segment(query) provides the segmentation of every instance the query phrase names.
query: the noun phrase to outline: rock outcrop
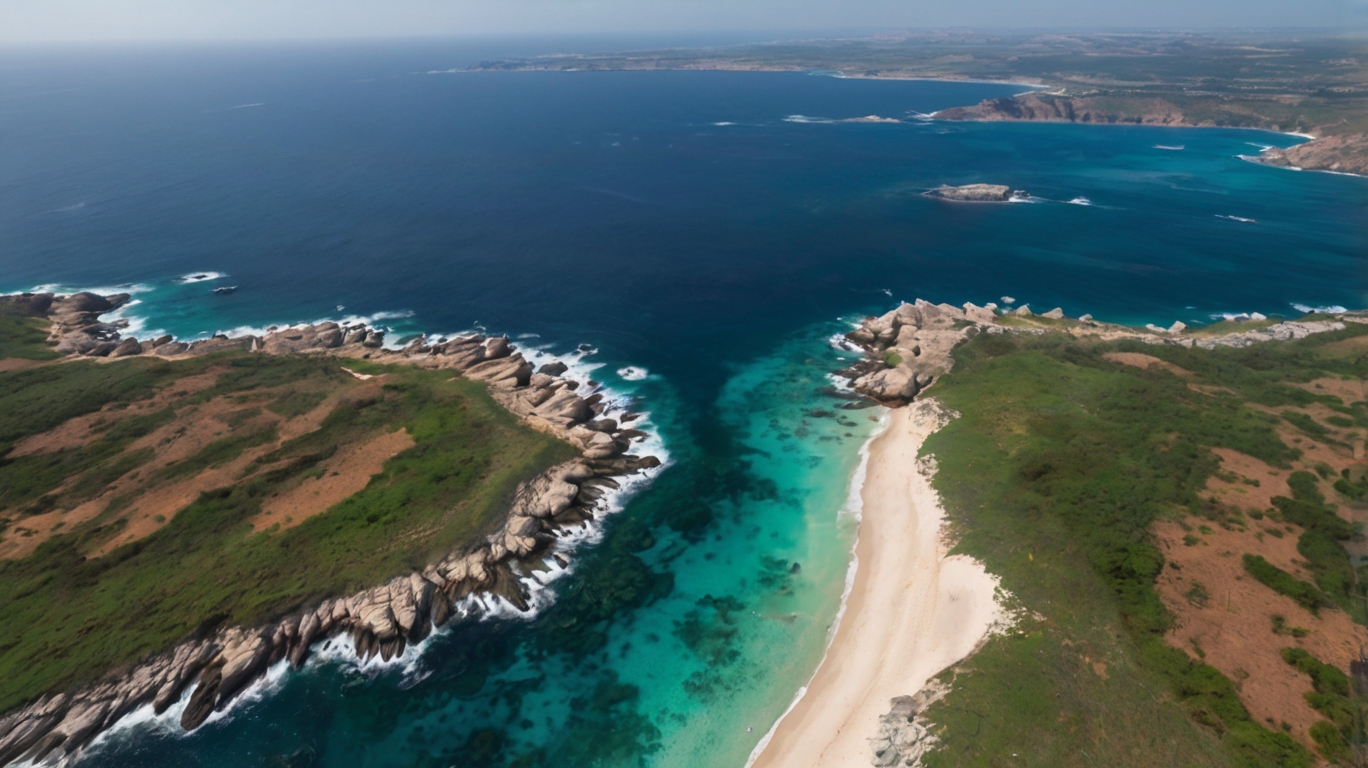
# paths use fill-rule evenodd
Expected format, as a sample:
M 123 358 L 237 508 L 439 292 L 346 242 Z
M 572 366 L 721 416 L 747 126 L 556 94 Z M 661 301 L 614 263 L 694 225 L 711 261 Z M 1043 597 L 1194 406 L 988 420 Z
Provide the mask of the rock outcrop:
M 101 321 L 100 316 L 117 309 L 127 303 L 130 297 L 127 293 L 107 296 L 83 292 L 65 296 L 46 294 L 20 295 L 26 296 L 31 307 L 47 305 L 44 313 L 50 322 L 50 339 L 58 353 L 97 356 L 107 356 L 119 348 L 122 330 L 128 326 L 128 320 Z
M 919 299 L 915 303 L 905 304 L 879 317 L 868 318 L 846 337 L 866 350 L 866 359 L 845 372 L 856 391 L 886 404 L 902 404 L 910 401 L 953 367 L 953 349 L 987 327 L 1000 331 L 994 310 L 970 304 L 959 307 L 944 304 L 934 305 Z
M 485 383 L 493 397 L 533 427 L 561 437 L 579 449 L 582 457 L 554 467 L 518 487 L 502 527 L 479 544 L 450 554 L 418 571 L 398 575 L 380 586 L 323 603 L 256 628 L 230 627 L 196 638 L 82 690 L 49 694 L 0 718 L 0 764 L 74 754 L 123 716 L 147 704 L 162 714 L 191 692 L 179 721 L 186 730 L 198 727 L 214 712 L 222 709 L 272 665 L 283 660 L 297 668 L 305 663 L 314 644 L 345 634 L 360 659 L 392 659 L 454 617 L 472 611 L 471 596 L 496 596 L 523 612 L 529 609 L 531 597 L 523 578 L 551 557 L 563 566 L 565 558 L 556 552 L 558 530 L 585 525 L 605 512 L 604 497 L 621 486 L 618 479 L 660 466 L 658 458 L 629 453 L 646 433 L 620 427 L 618 420 L 604 417 L 610 405 L 594 383 L 564 378 L 564 364 L 547 364 L 538 373 L 505 337 L 466 336 L 434 343 L 421 338 L 399 350 L 383 349 L 383 329 L 325 323 L 278 329 L 259 337 L 215 337 L 186 344 L 164 337 L 148 342 L 118 337 L 118 325 L 100 323 L 98 316 L 125 303 L 127 296 L 99 297 L 89 293 L 63 297 L 24 294 L 19 300 L 37 316 L 48 316 L 59 350 L 71 355 L 125 356 L 148 353 L 174 358 L 242 348 L 266 354 L 325 354 L 446 369 Z
M 932 750 L 938 741 L 921 718 L 922 713 L 933 703 L 943 697 L 949 691 L 947 687 L 935 683 L 913 696 L 901 696 L 892 700 L 890 712 L 879 717 L 880 726 L 877 735 L 869 740 L 873 755 L 871 764 L 880 768 L 896 766 L 919 766 L 923 755 Z
M 1005 185 L 984 184 L 980 183 L 958 186 L 943 185 L 924 193 L 927 197 L 958 202 L 1010 202 L 1014 196 L 1026 196 L 1024 192 L 1016 191 Z

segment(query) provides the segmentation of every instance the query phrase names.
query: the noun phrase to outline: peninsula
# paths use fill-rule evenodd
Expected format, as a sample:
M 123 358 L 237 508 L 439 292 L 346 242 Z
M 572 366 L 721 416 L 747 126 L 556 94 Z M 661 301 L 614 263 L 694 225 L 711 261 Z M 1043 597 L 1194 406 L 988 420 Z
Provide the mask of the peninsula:
M 627 426 L 639 417 L 590 382 L 569 378 L 564 363 L 535 369 L 504 337 L 415 338 L 401 349 L 385 348 L 383 329 L 332 323 L 276 328 L 261 336 L 140 340 L 122 335 L 123 323 L 101 320 L 129 297 L 79 295 L 25 294 L 0 298 L 0 516 L 0 603 L 7 625 L 0 700 L 0 764 L 77 753 L 99 732 L 141 707 L 160 713 L 177 706 L 182 727 L 193 730 L 274 664 L 302 665 L 317 642 L 344 635 L 361 659 L 396 657 L 453 617 L 477 613 L 492 600 L 528 610 L 528 584 L 566 566 L 569 554 L 557 532 L 592 522 L 625 478 L 659 467 L 657 458 L 630 453 L 647 434 Z

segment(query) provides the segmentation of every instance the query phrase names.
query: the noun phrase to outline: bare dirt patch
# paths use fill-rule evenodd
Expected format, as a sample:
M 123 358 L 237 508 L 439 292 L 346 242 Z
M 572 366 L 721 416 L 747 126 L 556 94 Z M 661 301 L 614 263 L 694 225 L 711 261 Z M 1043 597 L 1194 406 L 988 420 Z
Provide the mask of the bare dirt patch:
M 157 392 L 149 399 L 132 403 L 118 411 L 108 407 L 96 412 L 71 419 L 50 431 L 29 437 L 19 442 L 8 455 L 16 457 L 28 455 L 51 453 L 83 447 L 98 438 L 104 427 L 126 416 L 143 415 L 157 411 L 172 403 L 209 388 L 217 381 L 223 369 L 217 369 L 180 379 Z
M 51 452 L 83 446 L 98 438 L 110 422 L 128 415 L 150 413 L 170 405 L 178 408 L 174 419 L 129 444 L 124 454 L 151 449 L 152 459 L 108 484 L 98 496 L 71 509 L 58 509 L 21 519 L 0 542 L 0 560 L 26 557 L 53 535 L 90 523 L 109 526 L 114 533 L 87 555 L 96 557 L 154 532 L 197 499 L 202 492 L 240 482 L 261 469 L 252 463 L 285 443 L 319 429 L 329 414 L 342 402 L 382 398 L 381 382 L 347 383 L 327 392 L 323 400 L 309 411 L 287 419 L 265 408 L 281 393 L 270 389 L 219 397 L 196 405 L 185 401 L 215 383 L 221 371 L 212 372 L 183 378 L 149 398 L 116 411 L 106 410 L 73 419 L 48 432 L 26 440 L 17 447 L 27 453 Z M 327 463 L 324 478 L 314 483 L 279 516 L 299 520 L 323 511 L 364 487 L 387 459 L 414 444 L 406 432 L 401 431 L 370 442 L 344 446 Z M 207 467 L 188 477 L 157 480 L 179 463 L 191 459 L 213 443 L 230 436 L 258 432 L 275 427 L 276 439 L 244 449 L 237 457 L 218 466 Z
M 230 485 L 241 477 L 243 471 L 256 457 L 274 449 L 272 444 L 244 452 L 235 460 L 219 467 L 211 468 L 185 480 L 153 488 L 139 495 L 119 517 L 127 521 L 118 534 L 108 539 L 88 556 L 99 557 L 107 554 L 118 547 L 153 533 L 168 522 L 180 511 L 195 501 L 201 492 Z M 105 496 L 98 500 L 82 505 L 101 509 L 109 502 Z M 80 507 L 71 514 L 79 512 Z
M 1290 497 L 1291 493 L 1286 480 L 1291 471 L 1277 469 L 1254 457 L 1226 448 L 1212 448 L 1212 452 L 1220 458 L 1222 472 L 1236 475 L 1232 481 L 1213 476 L 1208 481 L 1207 488 L 1213 496 L 1224 503 L 1240 508 L 1247 512 L 1251 510 L 1262 512 L 1273 506 L 1271 499 L 1275 496 Z
M 1161 368 L 1181 377 L 1192 377 L 1192 373 L 1176 365 L 1147 354 L 1130 352 L 1111 352 L 1103 355 L 1104 358 L 1117 363 L 1144 369 L 1155 367 Z
M 1339 398 L 1345 405 L 1362 401 L 1368 401 L 1368 381 L 1355 379 L 1321 378 L 1304 383 L 1298 383 L 1293 385 L 1313 393 L 1331 395 Z
M 1296 549 L 1301 529 L 1259 515 L 1272 507 L 1273 496 L 1292 496 L 1286 480 L 1291 471 L 1275 468 L 1253 457 L 1229 449 L 1217 448 L 1223 477 L 1211 476 L 1206 487 L 1212 498 L 1244 512 L 1247 530 L 1230 529 L 1197 517 L 1157 523 L 1154 531 L 1168 563 L 1158 579 L 1157 588 L 1162 600 L 1177 619 L 1166 639 L 1171 645 L 1207 662 L 1235 681 L 1242 700 L 1255 719 L 1275 729 L 1287 724 L 1295 737 L 1315 751 L 1307 730 L 1324 717 L 1305 702 L 1303 694 L 1311 691 L 1310 679 L 1282 660 L 1281 649 L 1300 646 L 1323 661 L 1345 670 L 1368 639 L 1368 628 L 1357 625 L 1342 610 L 1322 609 L 1318 618 L 1287 597 L 1275 593 L 1244 572 L 1242 555 L 1256 553 L 1300 580 L 1315 582 Z M 1345 457 L 1302 438 L 1307 461 L 1330 459 L 1338 469 Z M 1307 629 L 1305 638 L 1274 631 L 1274 616 L 1282 616 L 1286 626 Z M 1322 491 L 1332 495 L 1327 483 L 1322 482 Z
M 1276 593 L 1244 573 L 1241 557 L 1245 552 L 1259 554 L 1300 579 L 1311 580 L 1311 575 L 1300 567 L 1294 532 L 1279 539 L 1265 533 L 1261 542 L 1256 535 L 1265 526 L 1253 525 L 1248 532 L 1228 531 L 1215 526 L 1210 533 L 1197 533 L 1202 543 L 1188 547 L 1183 541 L 1188 532 L 1177 522 L 1165 521 L 1154 526 L 1158 542 L 1168 562 L 1156 585 L 1164 604 L 1174 613 L 1177 621 L 1165 639 L 1173 646 L 1212 665 L 1235 682 L 1243 703 L 1257 721 L 1276 729 L 1287 723 L 1293 736 L 1315 751 L 1307 730 L 1324 717 L 1309 706 L 1302 695 L 1312 690 L 1309 678 L 1281 659 L 1282 648 L 1301 647 L 1325 662 L 1346 670 L 1363 644 L 1368 644 L 1368 631 L 1339 610 L 1323 609 L 1317 618 L 1289 598 Z M 1273 632 L 1275 614 L 1284 617 L 1286 625 L 1310 630 L 1304 638 Z M 1196 525 L 1198 518 L 1188 518 L 1189 525 Z
M 365 488 L 373 476 L 380 473 L 387 461 L 415 444 L 408 432 L 401 429 L 353 446 L 339 452 L 321 464 L 322 475 L 313 477 L 306 477 L 300 484 L 268 500 L 263 506 L 262 514 L 252 520 L 253 530 L 262 531 L 278 524 L 281 529 L 292 527 L 312 516 L 322 513 Z
M 4 358 L 0 360 L 0 373 L 24 369 L 41 364 L 41 361 L 32 360 L 21 358 Z

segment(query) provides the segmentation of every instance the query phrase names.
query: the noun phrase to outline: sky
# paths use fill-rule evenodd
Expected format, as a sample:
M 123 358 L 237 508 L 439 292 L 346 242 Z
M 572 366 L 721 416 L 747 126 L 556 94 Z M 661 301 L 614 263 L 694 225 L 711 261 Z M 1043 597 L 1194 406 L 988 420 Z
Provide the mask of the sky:
M 182 40 L 313 39 L 485 34 L 501 35 L 660 32 L 695 32 L 865 30 L 946 27 L 1005 28 L 1181 28 L 1185 29 L 1301 27 L 1362 29 L 1368 21 L 1368 0 L 1023 0 L 0 0 L 0 42 Z

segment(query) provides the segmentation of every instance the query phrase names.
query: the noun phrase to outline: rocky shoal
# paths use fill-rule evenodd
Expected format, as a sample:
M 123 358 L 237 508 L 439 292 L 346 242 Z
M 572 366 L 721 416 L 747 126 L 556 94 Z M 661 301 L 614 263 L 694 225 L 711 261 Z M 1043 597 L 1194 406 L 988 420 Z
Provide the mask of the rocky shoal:
M 565 557 L 555 549 L 559 530 L 582 526 L 605 512 L 604 497 L 621 486 L 618 479 L 660 466 L 657 457 L 632 455 L 630 449 L 647 435 L 604 416 L 608 406 L 596 383 L 566 378 L 567 366 L 555 362 L 536 369 L 505 337 L 463 336 L 448 340 L 417 339 L 400 350 L 383 349 L 384 330 L 367 326 L 330 323 L 274 329 L 261 336 L 215 337 L 187 343 L 166 337 L 145 341 L 120 336 L 127 323 L 99 319 L 128 301 L 128 296 L 25 294 L 0 298 L 27 314 L 49 318 L 55 348 L 68 356 L 117 357 L 148 355 L 175 359 L 234 349 L 271 354 L 323 354 L 452 370 L 467 378 L 485 382 L 494 398 L 528 424 L 572 443 L 581 457 L 556 466 L 519 487 L 501 529 L 478 544 L 453 553 L 419 571 L 399 575 L 381 585 L 350 596 L 336 598 L 256 628 L 230 627 L 183 643 L 82 690 L 48 694 L 0 718 L 0 764 L 72 755 L 125 715 L 149 704 L 160 715 L 191 693 L 179 721 L 186 730 L 196 728 L 278 661 L 301 667 L 315 644 L 340 635 L 347 635 L 362 660 L 394 658 L 447 622 L 472 595 L 496 595 L 523 612 L 530 607 L 525 575 L 551 557 L 565 567 Z M 626 412 L 619 419 L 628 423 L 637 417 Z

